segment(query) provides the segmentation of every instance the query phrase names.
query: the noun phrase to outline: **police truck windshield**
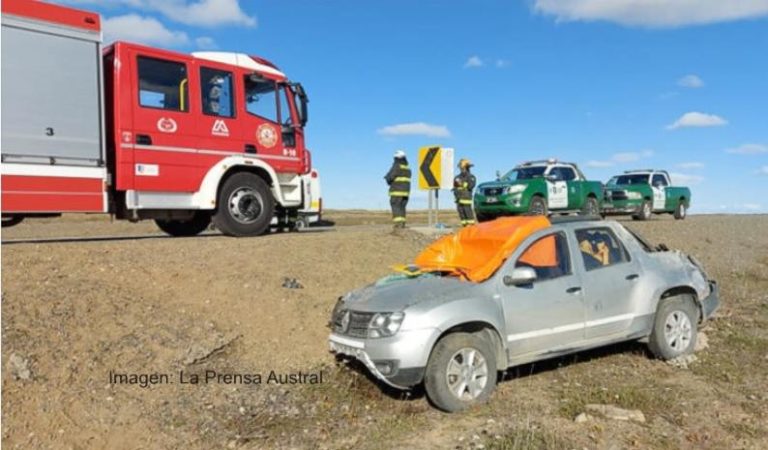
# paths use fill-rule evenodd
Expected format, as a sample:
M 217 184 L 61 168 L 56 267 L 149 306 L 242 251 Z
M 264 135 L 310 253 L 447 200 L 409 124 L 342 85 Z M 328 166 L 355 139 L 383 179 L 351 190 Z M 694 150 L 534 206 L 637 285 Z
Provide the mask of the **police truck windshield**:
M 527 180 L 530 179 L 543 176 L 547 166 L 536 166 L 533 167 L 516 168 L 507 173 L 503 178 L 509 181 Z
M 618 176 L 615 183 L 617 185 L 645 185 L 649 184 L 649 178 L 648 174 L 633 174 L 631 175 L 626 175 Z

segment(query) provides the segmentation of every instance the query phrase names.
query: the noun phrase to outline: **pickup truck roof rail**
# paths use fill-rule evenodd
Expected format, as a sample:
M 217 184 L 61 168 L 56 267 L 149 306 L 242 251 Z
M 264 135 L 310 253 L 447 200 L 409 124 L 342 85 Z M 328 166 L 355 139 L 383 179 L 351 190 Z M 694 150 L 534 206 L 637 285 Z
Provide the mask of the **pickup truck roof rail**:
M 520 164 L 520 166 L 529 166 L 535 164 L 558 164 L 576 166 L 576 165 L 577 164 L 563 161 L 560 161 L 554 158 L 544 160 L 540 160 L 526 161 Z
M 635 169 L 637 170 L 632 170 L 624 171 L 624 174 L 633 174 L 652 173 L 661 173 L 666 174 L 669 178 L 669 174 L 666 170 L 646 169 Z

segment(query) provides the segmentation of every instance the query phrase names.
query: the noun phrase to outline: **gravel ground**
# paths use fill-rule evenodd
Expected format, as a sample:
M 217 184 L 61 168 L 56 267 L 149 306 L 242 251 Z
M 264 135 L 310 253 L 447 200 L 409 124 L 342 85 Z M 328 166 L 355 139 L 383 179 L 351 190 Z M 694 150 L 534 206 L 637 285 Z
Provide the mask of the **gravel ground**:
M 336 297 L 388 273 L 390 265 L 409 262 L 429 240 L 413 232 L 391 235 L 385 213 L 331 213 L 328 218 L 340 224 L 365 224 L 328 230 L 231 240 L 215 233 L 197 238 L 166 238 L 150 223 L 111 223 L 102 216 L 75 216 L 26 222 L 2 232 L 2 438 L 8 448 L 519 448 L 650 448 L 767 448 L 768 439 L 768 216 L 692 216 L 682 223 L 662 217 L 646 223 L 624 222 L 654 242 L 662 242 L 695 255 L 722 285 L 723 307 L 706 331 L 709 345 L 684 369 L 650 359 L 640 344 L 626 344 L 519 368 L 506 377 L 489 404 L 463 415 L 444 415 L 431 408 L 420 392 L 406 395 L 383 388 L 354 367 L 338 366 L 327 351 L 327 319 Z M 610 403 L 644 412 L 648 422 L 642 424 L 594 419 L 579 424 L 572 420 L 590 403 Z M 212 372 L 262 375 L 262 384 L 241 385 L 224 382 L 191 384 L 194 374 L 203 379 Z M 110 373 L 167 374 L 169 382 L 147 386 L 110 384 Z M 271 370 L 277 375 L 301 374 L 323 375 L 321 384 L 267 384 Z

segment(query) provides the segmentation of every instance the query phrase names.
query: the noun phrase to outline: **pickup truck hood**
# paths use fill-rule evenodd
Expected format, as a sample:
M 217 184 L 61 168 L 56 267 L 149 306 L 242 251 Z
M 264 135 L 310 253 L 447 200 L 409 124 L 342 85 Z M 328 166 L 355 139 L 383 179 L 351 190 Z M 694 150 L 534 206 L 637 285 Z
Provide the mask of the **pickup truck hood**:
M 357 311 L 368 312 L 391 312 L 402 311 L 411 306 L 428 302 L 437 302 L 442 303 L 465 298 L 478 286 L 474 283 L 460 280 L 456 277 L 446 276 L 428 276 L 388 281 L 382 281 L 351 292 L 344 297 L 344 307 Z
M 480 189 L 504 188 L 515 185 L 527 185 L 529 180 L 508 181 L 502 180 L 498 180 L 491 182 L 487 182 L 479 184 L 478 187 Z

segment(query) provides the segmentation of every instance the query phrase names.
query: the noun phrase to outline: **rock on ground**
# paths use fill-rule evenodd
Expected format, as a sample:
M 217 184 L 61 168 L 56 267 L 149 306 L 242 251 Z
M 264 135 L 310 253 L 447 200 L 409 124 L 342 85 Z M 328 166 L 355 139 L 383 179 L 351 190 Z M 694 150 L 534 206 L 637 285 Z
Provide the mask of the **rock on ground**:
M 627 421 L 632 421 L 642 423 L 646 421 L 643 413 L 639 410 L 629 410 L 620 408 L 613 405 L 599 404 L 587 404 L 585 408 L 587 412 L 599 415 L 609 419 Z

